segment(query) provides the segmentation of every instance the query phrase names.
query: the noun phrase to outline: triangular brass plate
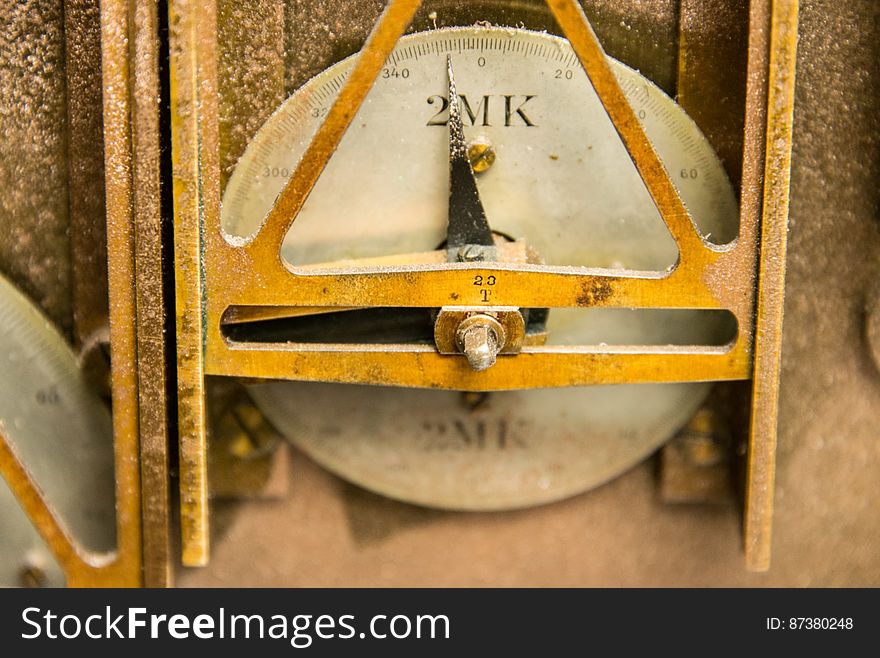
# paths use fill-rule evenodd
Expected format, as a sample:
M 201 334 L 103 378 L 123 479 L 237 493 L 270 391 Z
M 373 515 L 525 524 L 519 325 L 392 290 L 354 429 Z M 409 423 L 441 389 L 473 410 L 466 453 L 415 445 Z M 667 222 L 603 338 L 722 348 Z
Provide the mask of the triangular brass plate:
M 277 258 L 284 238 L 374 83 L 382 67 L 421 4 L 421 0 L 390 0 L 367 40 L 350 75 L 305 152 L 297 167 L 270 210 L 259 233 L 249 247 L 255 258 Z M 651 145 L 609 65 L 604 52 L 580 4 L 575 0 L 547 0 L 547 5 L 575 52 L 621 140 L 678 247 L 681 261 L 703 247 L 702 240 L 657 154 Z

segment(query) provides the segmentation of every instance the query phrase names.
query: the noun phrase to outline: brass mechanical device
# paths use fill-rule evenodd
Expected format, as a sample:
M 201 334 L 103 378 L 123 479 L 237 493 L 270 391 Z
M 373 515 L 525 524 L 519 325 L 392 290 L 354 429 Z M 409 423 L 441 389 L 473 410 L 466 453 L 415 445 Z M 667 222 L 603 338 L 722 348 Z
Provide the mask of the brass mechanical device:
M 106 289 L 82 294 L 75 327 L 64 337 L 12 284 L 0 279 L 0 332 L 10 365 L 0 376 L 0 515 L 16 530 L 0 539 L 0 584 L 170 585 L 176 566 L 211 568 L 212 541 L 230 541 L 216 526 L 211 499 L 257 500 L 304 494 L 287 492 L 288 451 L 381 498 L 456 515 L 495 515 L 555 504 L 605 485 L 659 451 L 660 494 L 666 501 L 740 499 L 745 568 L 763 572 L 770 563 L 798 12 L 798 0 L 676 2 L 677 36 L 668 43 L 630 3 L 403 0 L 364 3 L 172 0 L 158 5 L 108 0 L 92 12 L 68 13 L 83 34 L 69 27 L 69 67 L 99 52 L 103 158 L 107 261 L 78 266 L 80 291 L 106 267 Z M 737 39 L 699 41 L 688 31 L 720 3 L 738 31 Z M 108 300 L 106 317 L 81 305 L 85 298 Z

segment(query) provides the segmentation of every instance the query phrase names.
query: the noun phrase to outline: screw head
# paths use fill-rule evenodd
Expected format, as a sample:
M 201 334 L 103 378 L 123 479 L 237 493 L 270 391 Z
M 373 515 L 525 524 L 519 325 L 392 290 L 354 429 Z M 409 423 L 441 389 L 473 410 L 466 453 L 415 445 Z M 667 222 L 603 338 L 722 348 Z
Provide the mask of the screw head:
M 477 262 L 485 259 L 486 252 L 483 246 L 474 244 L 468 244 L 470 245 L 465 245 L 458 250 L 458 260 L 461 262 Z
M 480 137 L 469 143 L 467 150 L 467 156 L 473 171 L 478 174 L 486 171 L 493 165 L 496 159 L 496 152 L 492 144 L 486 138 Z
M 483 314 L 475 314 L 462 321 L 456 332 L 456 342 L 460 351 L 466 356 L 472 369 L 478 372 L 486 370 L 495 364 L 497 355 L 504 346 L 506 338 L 503 326 L 493 317 Z

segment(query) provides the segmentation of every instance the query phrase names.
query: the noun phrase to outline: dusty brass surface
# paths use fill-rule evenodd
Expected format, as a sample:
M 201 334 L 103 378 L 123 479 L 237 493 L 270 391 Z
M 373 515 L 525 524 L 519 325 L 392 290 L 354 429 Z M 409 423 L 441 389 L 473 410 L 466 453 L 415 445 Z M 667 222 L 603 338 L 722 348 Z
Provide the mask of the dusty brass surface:
M 658 504 L 652 497 L 651 468 L 644 466 L 601 489 L 566 503 L 526 513 L 453 517 L 387 501 L 342 484 L 300 455 L 296 464 L 299 495 L 289 497 L 282 510 L 224 505 L 216 509 L 224 540 L 209 571 L 190 571 L 182 581 L 187 585 L 228 583 L 230 579 L 268 585 L 549 585 L 860 585 L 877 583 L 878 500 L 875 475 L 880 461 L 874 432 L 879 387 L 875 368 L 864 360 L 863 292 L 869 276 L 865 266 L 877 257 L 877 140 L 876 9 L 867 4 L 806 0 L 802 2 L 791 229 L 781 401 L 777 517 L 774 565 L 766 575 L 740 571 L 737 549 L 739 519 L 735 507 L 683 512 Z M 745 204 L 760 214 L 765 121 L 754 99 L 766 91 L 766 70 L 751 66 L 745 168 L 759 171 L 744 181 Z M 769 33 L 752 13 L 751 52 L 768 48 Z M 282 530 L 265 531 L 279 512 L 292 521 Z M 278 543 L 302 547 L 297 560 L 287 560 Z M 316 52 L 339 47 L 339 40 L 324 39 Z M 583 560 L 583 537 L 591 539 L 591 559 Z M 506 555 L 506 569 L 496 568 L 500 551 Z M 255 553 L 268 568 L 253 570 Z M 436 545 L 451 547 L 438 553 Z
M 763 210 L 766 143 L 768 119 L 768 90 L 770 46 L 771 0 L 762 0 L 751 4 L 749 10 L 749 31 L 744 130 L 743 141 L 742 173 L 740 191 L 740 224 L 758 228 Z M 771 525 L 758 525 L 760 537 L 756 534 L 752 540 L 752 545 L 770 542 Z M 747 436 L 738 437 L 747 461 L 749 452 L 748 444 L 751 440 L 751 418 L 742 422 L 750 424 Z M 750 543 L 745 521 L 743 527 L 743 547 Z M 748 465 L 743 468 L 743 482 L 748 476 Z M 750 399 L 754 401 L 753 386 L 748 392 Z M 764 565 L 754 564 L 752 570 L 758 570 Z M 743 484 L 742 495 L 744 499 L 747 485 Z M 743 521 L 749 512 L 744 507 Z M 756 463 L 762 464 L 760 458 Z M 770 457 L 775 460 L 775 454 Z
M 755 369 L 750 429 L 744 527 L 746 565 L 753 570 L 769 569 L 774 494 L 783 311 L 785 280 L 794 100 L 794 81 L 796 60 L 798 7 L 798 0 L 777 0 L 772 5 L 767 107 L 767 125 L 763 203 L 756 317 Z
M 264 320 L 353 310 L 364 307 L 346 307 L 334 306 L 318 307 L 296 306 L 231 306 L 220 321 L 223 325 Z M 440 264 L 448 261 L 448 253 L 442 249 L 434 251 L 392 255 L 305 265 L 299 269 L 306 271 L 338 271 L 342 269 L 375 266 L 418 264 Z M 498 259 L 511 263 L 539 262 L 537 255 L 533 254 L 524 241 L 511 242 L 498 239 L 495 248 Z
M 174 211 L 175 277 L 178 366 L 178 417 L 182 562 L 188 566 L 205 565 L 209 556 L 207 463 L 204 354 L 205 329 L 202 303 L 204 268 L 201 235 L 204 226 L 219 226 L 219 150 L 216 61 L 216 7 L 214 2 L 182 1 L 169 2 L 171 123 Z
M 171 570 L 168 432 L 166 388 L 165 315 L 163 263 L 164 259 L 162 222 L 159 108 L 159 53 L 157 4 L 136 2 L 129 5 L 134 27 L 130 40 L 131 136 L 132 159 L 131 200 L 133 205 L 130 218 L 135 234 L 135 266 L 139 435 L 142 490 L 144 584 L 149 587 L 170 586 Z
M 735 541 L 736 512 L 697 513 L 687 518 L 651 503 L 649 469 L 641 468 L 599 491 L 566 504 L 533 513 L 465 519 L 453 524 L 449 518 L 367 496 L 333 480 L 306 461 L 301 487 L 308 499 L 292 497 L 283 513 L 295 520 L 283 533 L 259 534 L 271 520 L 268 509 L 237 516 L 224 506 L 217 511 L 227 533 L 214 572 L 189 573 L 185 584 L 215 584 L 235 578 L 263 584 L 575 584 L 876 584 L 877 498 L 873 475 L 879 462 L 873 433 L 878 387 L 874 368 L 864 360 L 863 265 L 877 256 L 876 199 L 876 115 L 870 103 L 876 102 L 876 49 L 870 24 L 873 11 L 863 5 L 807 0 L 801 4 L 804 26 L 798 76 L 800 116 L 796 125 L 795 191 L 789 267 L 780 427 L 779 521 L 774 566 L 768 575 L 739 574 L 730 544 Z M 54 228 L 37 243 L 20 238 L 3 243 L 3 268 L 16 261 L 14 275 L 32 295 L 50 308 L 64 295 L 64 270 L 45 270 L 46 263 L 66 258 L 66 247 L 53 244 Z M 747 116 L 747 135 L 745 168 L 760 171 L 744 180 L 744 204 L 759 217 L 762 192 L 764 129 L 758 90 L 767 73 L 752 65 L 749 72 L 751 103 Z M 50 166 L 70 170 L 52 135 L 30 141 Z M 770 33 L 758 21 L 771 3 L 758 2 L 752 16 L 751 51 L 767 50 Z M 502 574 L 496 568 L 498 549 L 522 542 L 522 536 L 554 538 L 518 550 Z M 272 544 L 284 539 L 302 547 L 301 562 L 270 559 Z M 469 547 L 438 556 L 429 551 L 445 538 Z M 272 567 L 262 573 L 247 575 L 255 551 Z M 595 542 L 591 559 L 585 562 L 577 544 L 586 535 Z M 642 18 L 648 28 L 663 21 L 646 9 Z M 330 37 L 312 52 L 325 52 L 339 45 Z M 605 23 L 614 23 L 618 7 L 608 2 Z M 47 127 L 45 104 L 31 126 Z M 286 48 L 285 57 L 299 56 L 309 48 Z M 56 192 L 64 193 L 62 184 L 43 200 L 50 207 Z M 685 551 L 676 547 L 681 536 L 689 537 Z M 634 521 L 630 524 L 615 514 L 625 510 Z M 293 24 L 299 16 L 288 8 L 284 13 Z M 298 66 L 298 75 L 309 75 L 307 66 Z M 615 54 L 596 23 L 608 52 Z M 322 519 L 314 513 L 316 503 L 323 508 Z M 12 223 L 16 236 L 29 236 Z M 305 7 L 310 3 L 290 2 L 285 5 Z M 497 540 L 485 537 L 488 526 Z M 41 26 L 34 33 L 53 34 Z M 597 13 L 588 2 L 588 15 Z M 35 247 L 24 256 L 27 243 Z
M 105 168 L 114 173 L 106 179 L 106 191 L 110 318 L 111 378 L 113 393 L 113 422 L 116 459 L 118 546 L 117 568 L 127 571 L 126 583 L 142 583 L 142 555 L 141 486 L 139 468 L 139 413 L 136 322 L 137 310 L 135 252 L 135 222 L 132 185 L 133 147 L 129 120 L 132 103 L 132 93 L 129 63 L 130 54 L 129 5 L 122 1 L 102 3 L 102 42 L 103 56 Z
M 131 84 L 129 61 L 129 6 L 124 2 L 103 2 L 101 16 L 105 157 L 112 172 L 106 182 L 107 232 L 110 248 L 108 263 L 111 272 L 109 294 L 110 301 L 114 451 L 115 455 L 117 550 L 109 555 L 91 553 L 79 546 L 63 527 L 45 501 L 27 469 L 17 458 L 0 430 L 0 472 L 64 571 L 68 584 L 75 586 L 135 586 L 143 584 L 139 420 L 137 296 L 135 265 L 136 250 L 133 187 L 134 152 L 131 137 L 130 111 L 135 90 Z M 163 367 L 161 361 L 153 366 Z

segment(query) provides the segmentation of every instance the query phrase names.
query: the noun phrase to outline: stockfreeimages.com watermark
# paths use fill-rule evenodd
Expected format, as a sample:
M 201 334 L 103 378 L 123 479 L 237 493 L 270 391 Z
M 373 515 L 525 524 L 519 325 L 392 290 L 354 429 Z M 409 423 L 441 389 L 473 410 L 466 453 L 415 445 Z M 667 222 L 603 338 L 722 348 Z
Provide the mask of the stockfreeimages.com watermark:
M 143 607 L 131 607 L 115 613 L 109 605 L 101 613 L 60 615 L 49 609 L 30 607 L 23 609 L 21 617 L 24 627 L 21 633 L 22 639 L 132 639 L 136 640 L 159 639 L 264 639 L 287 640 L 294 648 L 308 648 L 317 639 L 450 639 L 450 619 L 445 615 L 373 615 L 361 631 L 354 615 L 293 615 L 232 614 L 222 607 L 212 614 L 153 614 Z

